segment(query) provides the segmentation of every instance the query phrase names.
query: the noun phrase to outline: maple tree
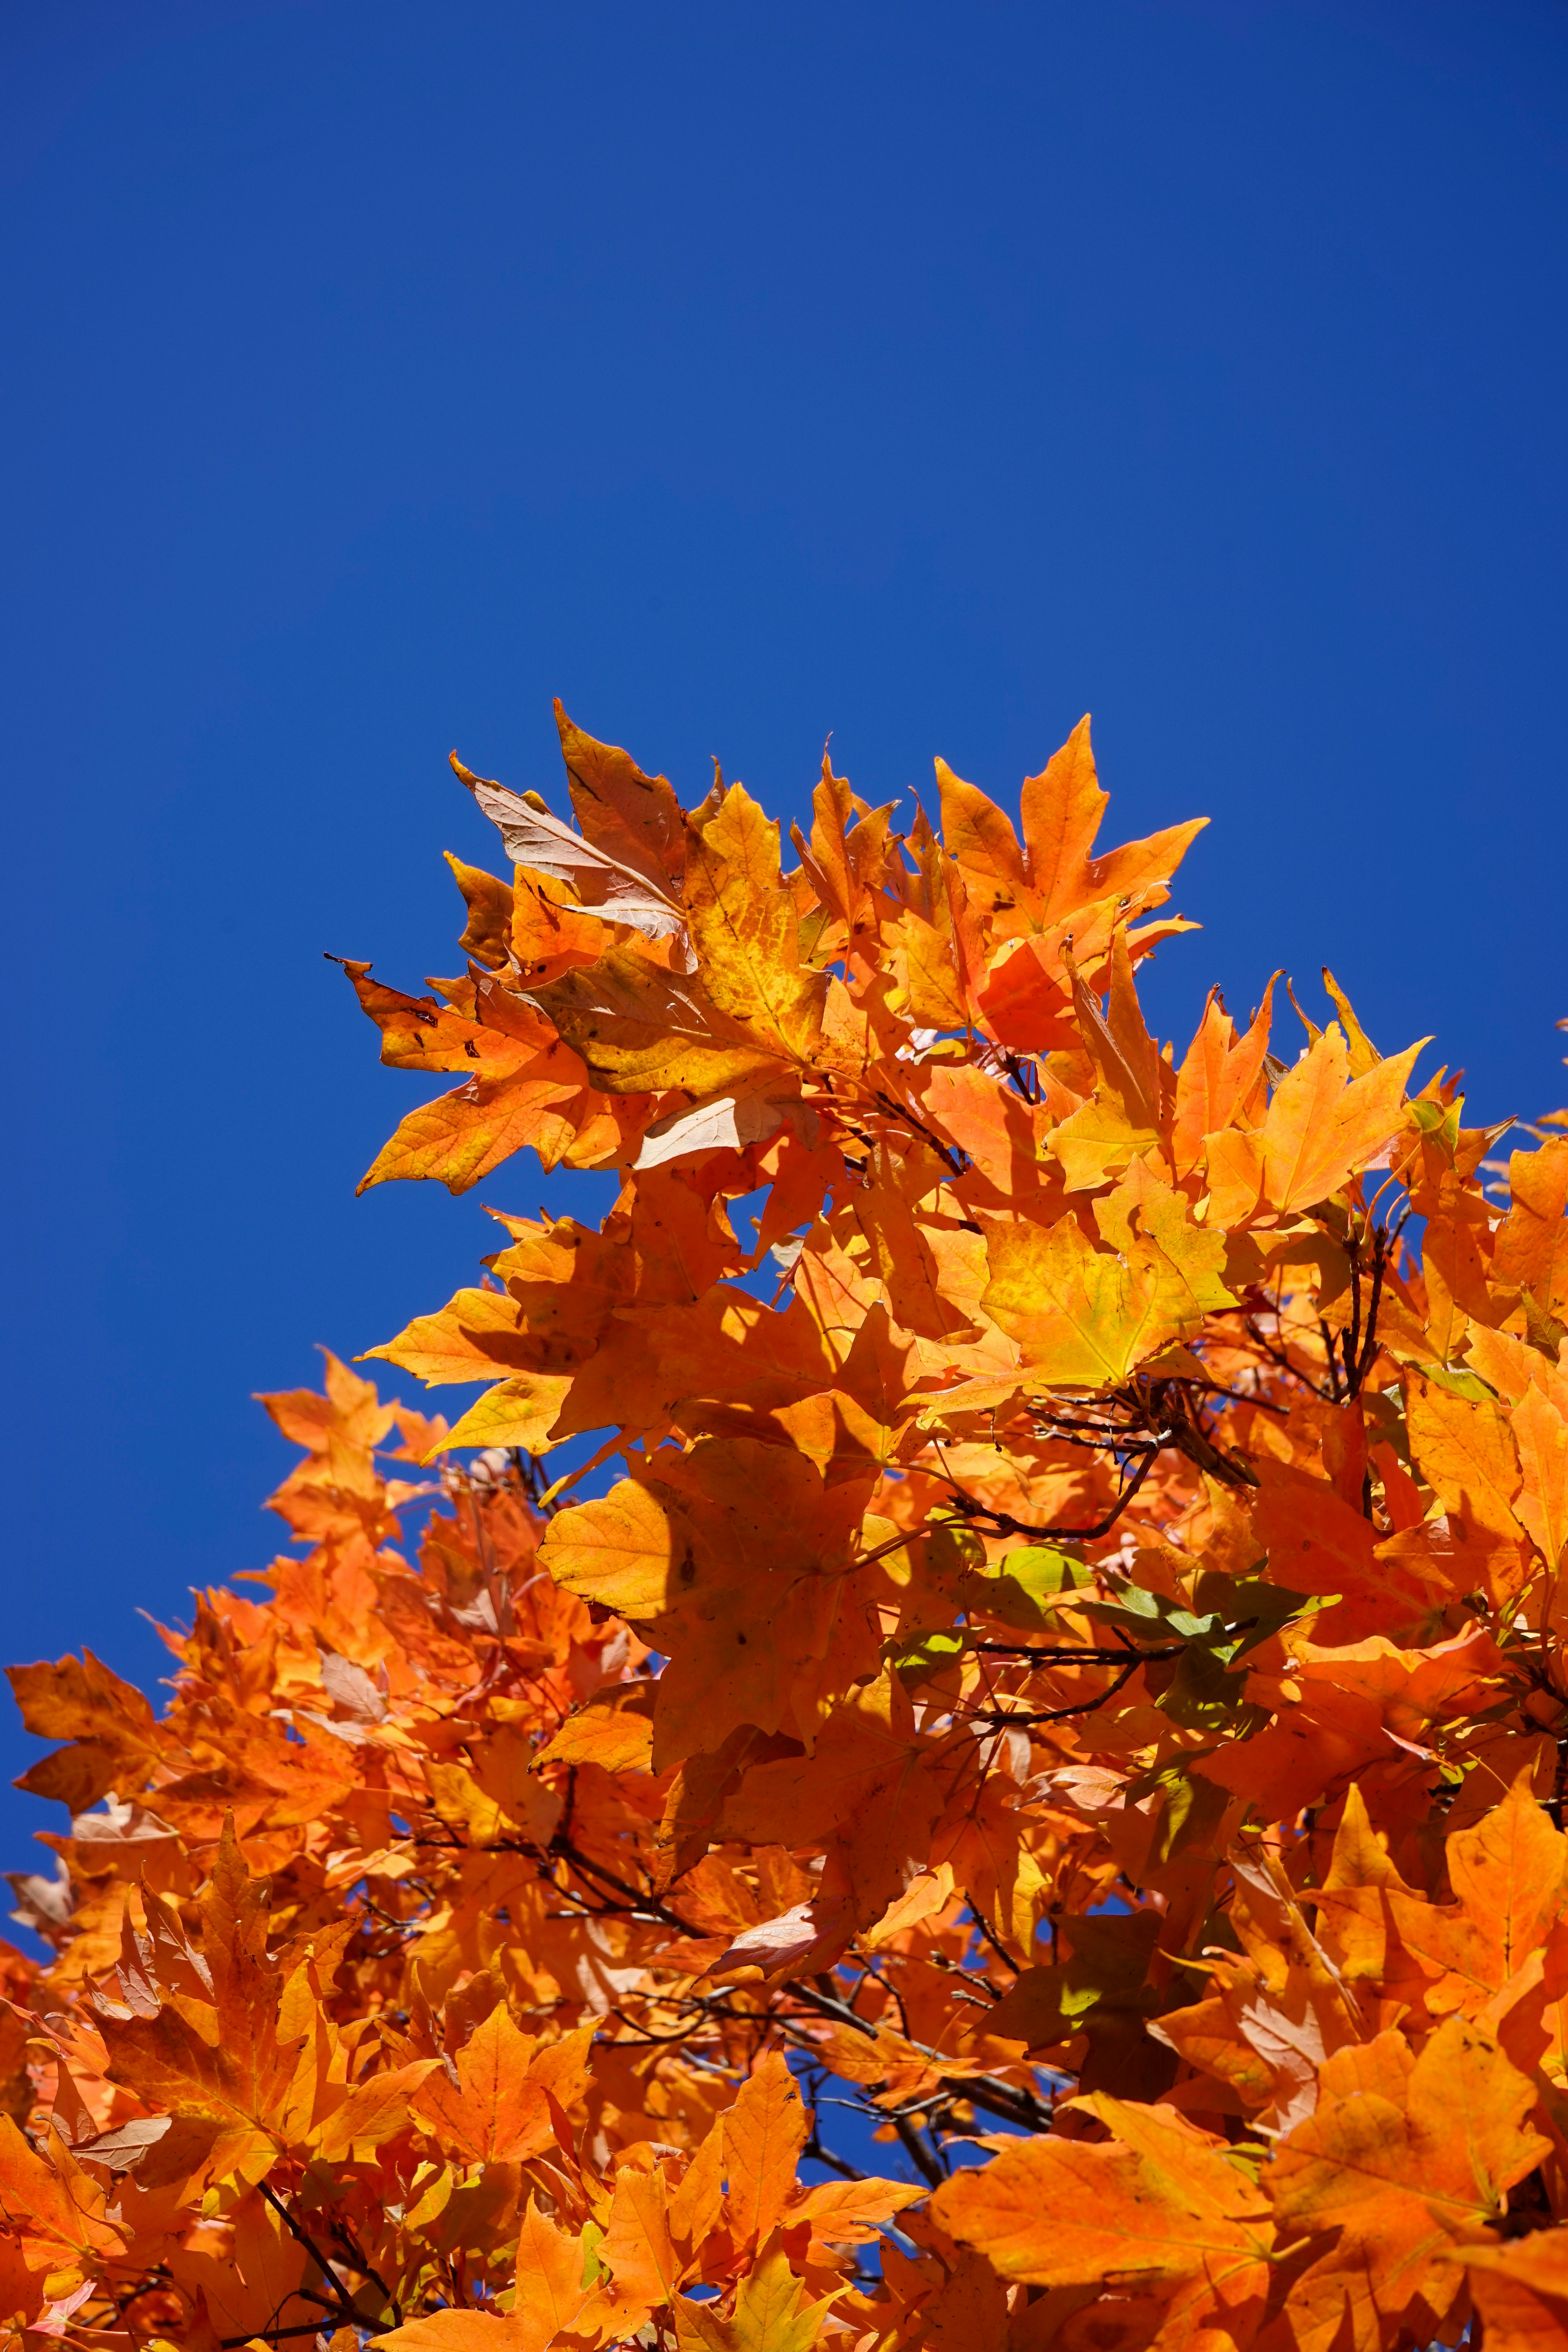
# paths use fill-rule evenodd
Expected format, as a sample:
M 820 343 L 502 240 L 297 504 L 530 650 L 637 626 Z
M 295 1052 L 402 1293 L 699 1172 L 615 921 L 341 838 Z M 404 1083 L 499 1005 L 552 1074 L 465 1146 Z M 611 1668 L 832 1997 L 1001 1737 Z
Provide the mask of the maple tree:
M 412 997 L 345 966 L 390 1064 L 462 1081 L 405 1118 L 368 1173 L 473 1187 L 526 1144 L 546 1168 L 616 1170 L 622 1189 L 601 1224 L 506 1212 L 482 1280 L 370 1353 L 426 1383 L 489 1383 L 450 1429 L 329 1358 L 323 1390 L 265 1400 L 302 1459 L 273 1498 L 292 1549 L 240 1591 L 200 1594 L 163 1715 L 89 1654 L 12 1672 L 26 1724 L 59 1743 L 20 1784 L 68 1809 L 54 1870 L 13 1881 L 50 1960 L 5 1957 L 0 2017 L 0 2302 L 12 2332 L 107 2351 L 370 2339 L 405 2352 L 803 2351 L 1370 2352 L 1482 2332 L 1490 2352 L 1568 2346 L 1568 1114 L 1551 1114 L 1503 1163 L 1442 1071 L 1410 1091 L 1419 1046 L 1381 1056 L 1327 972 L 1334 1017 L 1276 1055 L 1275 982 L 1240 1031 L 1215 993 L 1180 1059 L 1145 1026 L 1136 966 L 1190 924 L 1161 911 L 1195 824 L 1107 853 L 1087 721 L 1022 793 L 1021 824 L 939 762 L 940 817 L 900 834 L 825 763 L 795 867 L 751 795 L 720 778 L 698 808 L 560 716 L 574 823 L 452 762 L 503 838 L 510 880 L 450 860 L 467 910 L 464 972 Z M 866 2174 L 831 2119 L 858 2108 L 899 2179 Z

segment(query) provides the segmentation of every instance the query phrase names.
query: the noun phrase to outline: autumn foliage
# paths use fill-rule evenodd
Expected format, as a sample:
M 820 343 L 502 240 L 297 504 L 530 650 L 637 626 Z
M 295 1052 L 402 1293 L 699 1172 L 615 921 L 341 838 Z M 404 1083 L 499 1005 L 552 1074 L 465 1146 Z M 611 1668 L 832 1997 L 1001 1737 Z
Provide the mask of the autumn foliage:
M 1528 1130 L 1507 1162 L 1440 1072 L 1412 1093 L 1418 1047 L 1380 1055 L 1331 975 L 1324 1027 L 1268 989 L 1240 1029 L 1215 994 L 1179 1055 L 1145 1027 L 1136 967 L 1189 925 L 1162 910 L 1194 824 L 1107 852 L 1087 721 L 1022 793 L 1021 824 L 938 762 L 940 815 L 899 833 L 826 764 L 793 871 L 757 803 L 721 779 L 699 807 L 560 718 L 574 823 L 452 762 L 503 837 L 506 878 L 450 861 L 467 908 L 463 972 L 407 996 L 346 965 L 389 1064 L 456 1082 L 404 1120 L 368 1173 L 476 1186 L 517 1153 L 620 1179 L 602 1225 L 501 1206 L 485 1276 L 371 1353 L 424 1383 L 489 1383 L 450 1430 L 329 1358 L 324 1390 L 265 1400 L 302 1458 L 273 1498 L 291 1545 L 267 1572 L 199 1596 L 163 1714 L 89 1656 L 12 1673 L 28 1727 L 61 1743 L 22 1782 L 68 1810 L 53 1868 L 14 1882 L 51 1963 L 5 1958 L 0 2022 L 0 2304 L 15 2332 L 102 2352 L 374 2338 L 404 2352 L 1394 2352 L 1483 2327 L 1488 2352 L 1568 2346 L 1568 1116 Z

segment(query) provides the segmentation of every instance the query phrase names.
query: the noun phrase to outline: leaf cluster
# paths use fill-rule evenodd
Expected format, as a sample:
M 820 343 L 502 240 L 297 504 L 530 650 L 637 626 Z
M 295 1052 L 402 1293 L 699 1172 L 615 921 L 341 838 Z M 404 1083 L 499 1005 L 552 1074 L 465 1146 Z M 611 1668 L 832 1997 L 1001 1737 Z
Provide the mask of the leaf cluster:
M 5 1958 L 0 2023 L 0 2302 L 14 2331 L 96 2347 L 384 2341 L 404 2352 L 811 2351 L 1396 2352 L 1483 2322 L 1490 2352 L 1568 2342 L 1568 1114 L 1503 1162 L 1444 1072 L 1411 1091 L 1419 1046 L 1381 1055 L 1335 981 L 1291 1063 L 1274 1050 L 1274 982 L 1242 1028 L 1215 994 L 1180 1056 L 1145 1025 L 1137 966 L 1190 924 L 1163 910 L 1194 823 L 1109 852 L 1087 720 L 1023 792 L 1018 822 L 938 762 L 938 812 L 900 833 L 825 764 L 794 858 L 744 786 L 716 782 L 698 807 L 559 714 L 572 819 L 453 764 L 502 836 L 510 877 L 450 861 L 466 906 L 463 972 L 409 996 L 345 965 L 390 1064 L 461 1081 L 405 1119 L 367 1174 L 474 1186 L 526 1145 L 545 1167 L 616 1168 L 620 1196 L 600 1224 L 506 1210 L 482 1278 L 371 1353 L 426 1384 L 488 1383 L 452 1428 L 328 1358 L 324 1389 L 264 1400 L 302 1459 L 272 1499 L 291 1542 L 249 1591 L 200 1594 L 163 1714 L 90 1656 L 12 1670 L 28 1727 L 60 1743 L 22 1783 L 67 1809 L 53 1870 L 13 1881 L 50 1963 Z M 852 2159 L 868 2128 L 889 2177 Z

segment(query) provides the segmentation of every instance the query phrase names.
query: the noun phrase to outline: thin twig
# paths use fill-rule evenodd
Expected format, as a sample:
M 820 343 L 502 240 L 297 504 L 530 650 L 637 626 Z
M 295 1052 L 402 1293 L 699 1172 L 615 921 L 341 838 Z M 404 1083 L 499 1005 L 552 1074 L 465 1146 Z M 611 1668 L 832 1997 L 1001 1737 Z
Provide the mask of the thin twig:
M 265 2337 L 274 2342 L 286 2338 L 321 2335 L 321 2327 L 319 2319 L 284 2326 L 270 2326 L 261 2332 Z M 221 2352 L 237 2352 L 237 2348 L 256 2342 L 256 2330 L 247 2335 L 218 2339 Z
M 969 1645 L 973 1652 L 1005 1656 L 1033 1664 L 1085 1665 L 1101 1664 L 1121 1664 L 1128 1658 L 1126 1641 L 1115 1647 L 1055 1648 L 994 1642 L 978 1642 Z M 1189 1644 L 1182 1642 L 1138 1652 L 1138 1660 L 1154 1662 L 1182 1655 Z
M 929 2148 L 910 2118 L 900 2113 L 890 2117 L 896 2133 L 910 2160 L 931 2189 L 941 2187 L 947 2176 L 945 2168 L 932 2150 Z
M 331 2263 L 266 2181 L 258 2183 L 261 2197 L 274 2210 L 293 2237 L 306 2251 L 321 2271 L 325 2284 L 334 2291 L 337 2308 L 348 2323 L 356 2326 L 366 2325 L 366 2320 L 331 2266 Z M 300 2289 L 311 2300 L 321 2302 L 321 2298 L 310 2294 L 310 2290 Z
M 1161 1448 L 1155 1447 L 1144 1452 L 1137 1466 L 1122 1488 L 1113 1509 L 1101 1520 L 1091 1527 L 1037 1526 L 978 1504 L 949 1477 L 947 1483 L 953 1486 L 958 1512 L 965 1520 L 984 1519 L 999 1533 L 1032 1536 L 1055 1540 L 1094 1540 L 1107 1533 L 1135 1497 Z
M 973 1895 L 966 1889 L 964 1898 L 974 1925 L 981 1937 L 988 1943 L 1014 1976 L 1017 1977 L 1020 1973 L 1019 1965 L 1015 1962 L 985 1919 Z
M 1377 1323 L 1389 1245 L 1389 1237 L 1381 1228 L 1375 1235 L 1372 1284 L 1365 1335 L 1353 1377 L 1352 1394 L 1357 1395 L 1368 1376 L 1378 1351 Z
M 994 1709 L 973 1710 L 971 1720 L 994 1723 L 1010 1727 L 1021 1727 L 1060 1721 L 1097 1711 L 1119 1693 L 1145 1663 L 1144 1654 L 1138 1654 L 1098 1697 L 1093 1700 L 1047 1711 L 1020 1713 Z

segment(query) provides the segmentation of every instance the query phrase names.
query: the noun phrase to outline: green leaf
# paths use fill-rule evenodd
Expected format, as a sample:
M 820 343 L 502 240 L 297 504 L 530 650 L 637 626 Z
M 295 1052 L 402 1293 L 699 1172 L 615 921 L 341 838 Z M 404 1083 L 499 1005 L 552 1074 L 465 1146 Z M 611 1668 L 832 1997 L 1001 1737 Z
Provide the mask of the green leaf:
M 1189 1729 L 1240 1732 L 1255 1728 L 1267 1718 L 1267 1711 L 1249 1705 L 1244 1698 L 1245 1675 L 1230 1671 L 1215 1651 L 1195 1643 L 1183 1653 L 1172 1681 L 1156 1704 L 1171 1720 Z
M 1092 1572 L 1072 1555 L 1053 1546 L 1028 1546 L 1008 1552 L 995 1570 L 979 1569 L 966 1580 L 963 1596 L 966 1605 L 1016 1630 L 1039 1633 L 1052 1626 L 1056 1604 L 1092 1581 Z
M 1495 1391 L 1476 1373 L 1467 1370 L 1433 1365 L 1422 1367 L 1424 1376 L 1433 1383 L 1468 1402 L 1485 1403 L 1495 1402 Z
M 998 1576 L 1014 1581 L 1037 1601 L 1082 1587 L 1092 1581 L 1092 1571 L 1079 1559 L 1059 1548 L 1044 1545 L 1023 1547 L 1006 1554 L 1000 1565 Z
M 901 1646 L 889 1650 L 884 1654 L 901 1680 L 910 1684 L 932 1679 L 963 1653 L 970 1638 L 964 1631 L 955 1628 L 923 1633 Z

